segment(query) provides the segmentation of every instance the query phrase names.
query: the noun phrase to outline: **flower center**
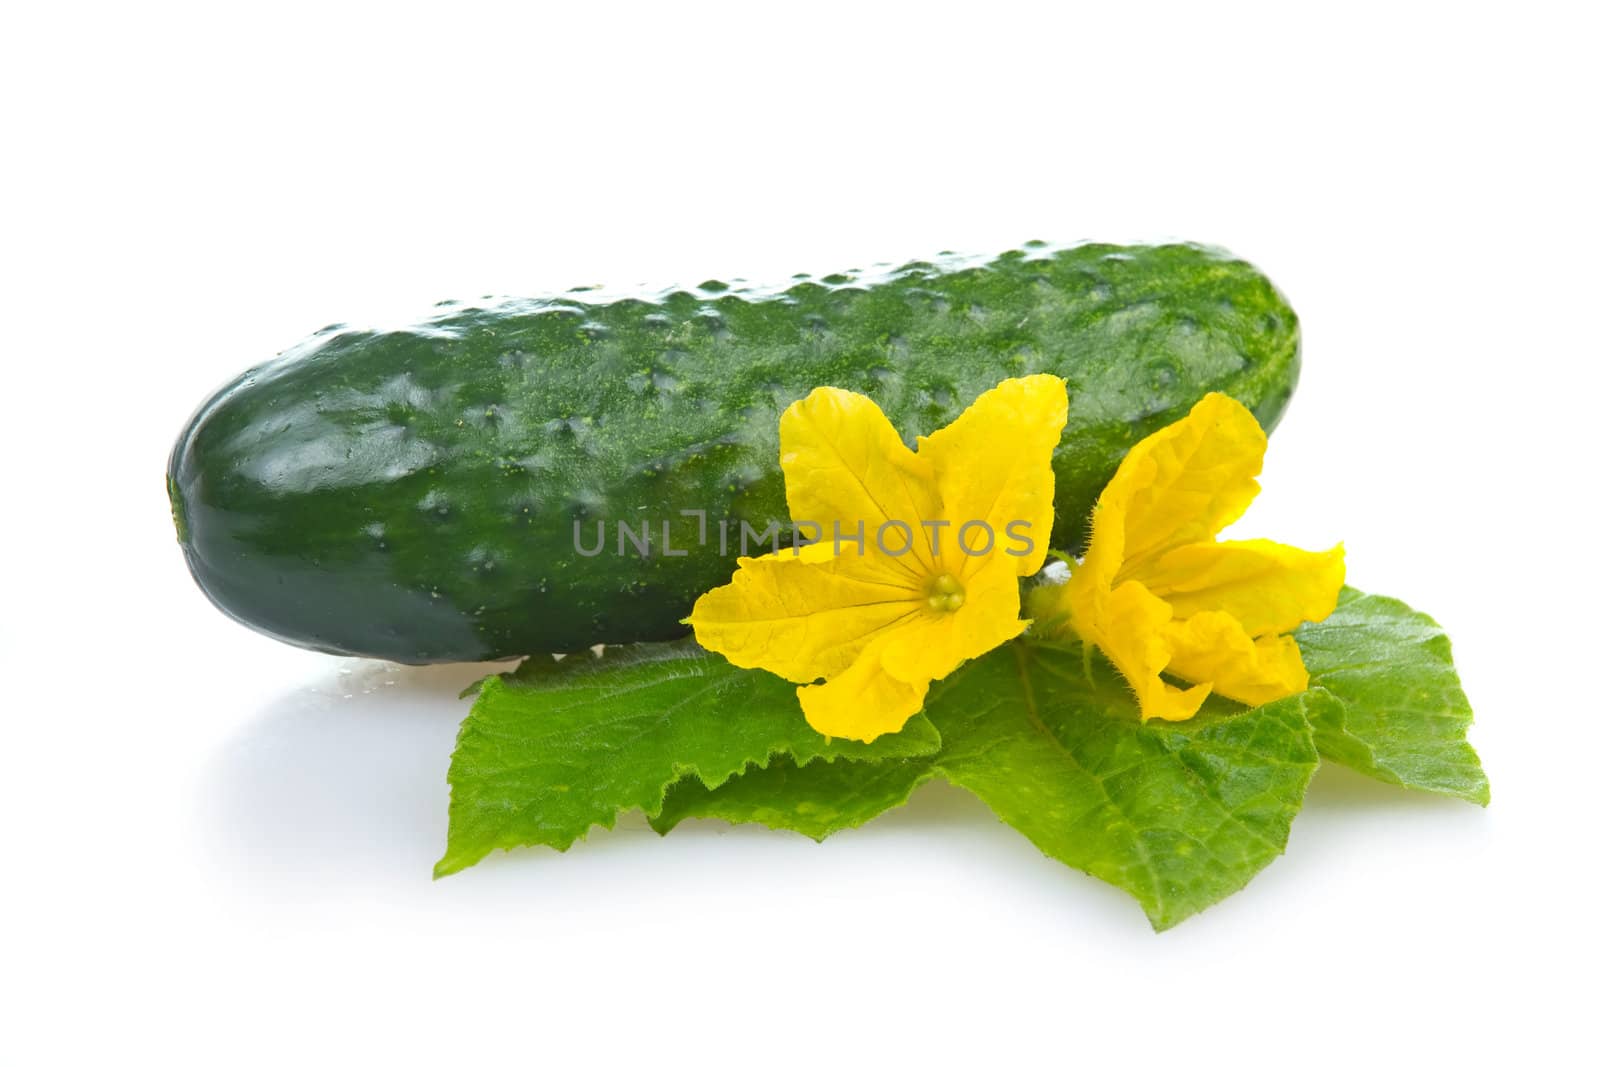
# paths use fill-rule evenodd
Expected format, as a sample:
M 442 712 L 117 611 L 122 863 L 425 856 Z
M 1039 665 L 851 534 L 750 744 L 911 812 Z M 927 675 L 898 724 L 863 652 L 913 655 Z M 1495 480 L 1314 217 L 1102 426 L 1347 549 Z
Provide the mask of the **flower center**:
M 927 604 L 930 610 L 937 612 L 955 612 L 965 603 L 964 589 L 956 578 L 948 574 L 941 574 L 929 583 Z

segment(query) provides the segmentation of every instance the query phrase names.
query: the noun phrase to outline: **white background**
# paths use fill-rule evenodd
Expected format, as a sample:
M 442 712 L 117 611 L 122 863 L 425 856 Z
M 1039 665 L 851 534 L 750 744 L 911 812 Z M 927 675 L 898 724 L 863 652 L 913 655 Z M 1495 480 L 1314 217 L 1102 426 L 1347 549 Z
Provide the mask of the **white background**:
M 1593 1050 L 1596 745 L 1594 468 L 1597 258 L 1594 33 L 1578 4 L 1173 6 L 847 5 L 561 5 L 559 10 L 278 4 L 28 5 L 4 15 L 1 371 L 4 563 L 0 1046 L 8 1062 L 912 1062 L 1570 1062 Z M 786 277 L 959 250 L 996 250 L 1029 239 L 1187 239 L 1224 244 L 1266 269 L 1302 314 L 1306 368 L 1245 531 L 1315 548 L 1345 540 L 1353 583 L 1427 609 L 1451 630 L 1496 799 L 1488 810 L 1320 772 L 1284 857 L 1243 893 L 1159 936 L 1124 895 L 1045 859 L 967 795 L 939 786 L 872 826 L 826 842 L 700 823 L 660 841 L 634 818 L 561 856 L 524 850 L 436 884 L 459 688 L 482 668 L 404 669 L 293 650 L 234 625 L 210 607 L 186 575 L 161 488 L 167 449 L 194 406 L 221 381 L 327 323 L 410 316 L 446 296 L 533 294 L 583 283 Z

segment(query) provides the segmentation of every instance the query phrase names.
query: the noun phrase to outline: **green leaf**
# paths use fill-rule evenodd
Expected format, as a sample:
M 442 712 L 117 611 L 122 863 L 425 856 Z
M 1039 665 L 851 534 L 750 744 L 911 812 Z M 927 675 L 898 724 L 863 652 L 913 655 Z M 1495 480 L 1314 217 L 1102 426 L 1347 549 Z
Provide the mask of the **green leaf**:
M 789 828 L 819 839 L 900 805 L 921 782 L 938 775 L 974 793 L 1048 855 L 1123 888 L 1137 898 L 1157 929 L 1165 929 L 1242 887 L 1282 850 L 1320 753 L 1387 781 L 1487 801 L 1487 782 L 1464 734 L 1472 718 L 1451 662 L 1448 641 L 1433 621 L 1392 600 L 1346 590 L 1334 615 L 1297 633 L 1314 686 L 1305 693 L 1250 710 L 1214 698 L 1190 723 L 1140 723 L 1132 697 L 1110 663 L 1083 648 L 1013 643 L 966 666 L 931 690 L 926 711 L 902 732 L 869 745 L 823 741 L 802 722 L 790 685 L 762 672 L 739 670 L 687 643 L 615 651 L 600 660 L 535 661 L 484 684 L 453 757 L 450 846 L 436 873 L 459 870 L 496 848 L 543 843 L 563 850 L 594 825 L 613 825 L 617 811 L 641 807 L 662 834 L 690 816 Z
M 1433 619 L 1394 599 L 1371 595 L 1346 587 L 1334 613 L 1320 623 L 1303 625 L 1296 634 L 1313 685 L 1325 688 L 1337 700 L 1322 703 L 1311 712 L 1318 747 L 1324 757 L 1378 779 L 1408 787 L 1459 797 L 1483 805 L 1489 802 L 1489 785 L 1478 757 L 1465 738 L 1473 715 L 1454 668 L 1449 639 Z
M 1132 696 L 1109 663 L 1082 650 L 1012 643 L 968 665 L 931 690 L 926 712 L 943 737 L 943 749 L 927 757 L 806 768 L 778 765 L 710 789 L 685 782 L 674 789 L 655 825 L 664 832 L 686 816 L 705 815 L 795 829 L 818 838 L 899 805 L 919 782 L 936 773 L 975 794 L 1049 856 L 1131 892 L 1158 930 L 1166 928 L 1239 889 L 1281 852 L 1318 760 L 1306 713 L 1331 698 L 1320 689 L 1250 711 L 1216 701 L 1189 723 L 1140 723 Z
M 973 792 L 1049 856 L 1131 892 L 1157 929 L 1165 929 L 1241 888 L 1283 850 L 1317 760 L 1306 710 L 1308 693 L 1248 711 L 1204 710 L 1189 723 L 1141 723 L 1126 684 L 1104 660 L 1085 658 L 1080 651 L 1017 645 L 1010 664 L 992 655 L 951 678 L 929 715 L 946 735 L 938 766 L 946 779 Z
M 564 851 L 596 825 L 612 827 L 619 812 L 635 808 L 657 816 L 668 786 L 686 773 L 713 788 L 750 767 L 766 767 L 775 756 L 784 755 L 797 767 L 834 760 L 868 760 L 929 754 L 939 749 L 939 736 L 924 715 L 914 718 L 903 731 L 870 744 L 822 738 L 804 722 L 792 685 L 766 672 L 741 670 L 687 642 L 608 649 L 603 655 L 529 659 L 514 673 L 486 678 L 461 729 L 449 771 L 451 798 L 447 851 L 434 870 L 437 877 L 465 869 L 496 849 L 542 844 Z
M 793 830 L 819 841 L 840 830 L 861 825 L 885 811 L 905 803 L 913 790 L 935 772 L 932 759 L 917 758 L 815 763 L 802 767 L 785 757 L 776 757 L 765 770 L 743 773 L 712 790 L 695 777 L 683 777 L 670 788 L 660 814 L 650 819 L 650 825 L 663 835 L 687 818 L 720 818 L 732 823 L 760 823 L 775 829 Z

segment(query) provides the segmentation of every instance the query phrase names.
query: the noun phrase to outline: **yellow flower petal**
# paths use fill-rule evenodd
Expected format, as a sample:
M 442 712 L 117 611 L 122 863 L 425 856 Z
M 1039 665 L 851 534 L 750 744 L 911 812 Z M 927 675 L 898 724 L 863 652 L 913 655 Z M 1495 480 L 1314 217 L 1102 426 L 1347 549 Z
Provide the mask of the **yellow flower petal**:
M 973 572 L 990 556 L 1010 562 L 1016 575 L 1031 575 L 1044 563 L 1054 516 L 1054 476 L 1051 460 L 1068 416 L 1068 398 L 1064 380 L 1051 374 L 1006 380 L 979 396 L 953 423 L 918 441 L 918 453 L 933 465 L 943 506 L 942 559 L 960 564 L 950 570 L 959 577 Z M 961 552 L 958 539 L 962 525 L 973 521 L 986 524 L 991 534 L 973 526 L 966 543 L 975 551 L 990 537 L 992 544 L 986 555 L 968 557 Z M 1026 546 L 1008 536 L 1008 528 L 1032 541 L 1031 550 L 1020 556 L 1008 555 L 1007 549 L 1023 551 Z
M 1167 671 L 1185 679 L 1210 681 L 1215 692 L 1229 698 L 1253 706 L 1304 691 L 1310 681 L 1297 645 L 1292 636 L 1271 634 L 1252 639 L 1236 618 L 1223 611 L 1206 611 L 1168 625 L 1166 632 L 1172 655 Z
M 871 560 L 849 554 L 830 559 L 831 546 L 813 545 L 798 555 L 788 550 L 761 557 L 740 559 L 732 581 L 699 597 L 688 620 L 700 644 L 741 667 L 764 669 L 800 684 L 831 677 L 845 671 L 874 637 L 918 615 L 927 601 L 920 584 L 887 584 Z
M 823 684 L 802 686 L 798 692 L 800 704 L 808 723 L 817 731 L 827 736 L 870 742 L 885 733 L 897 732 L 922 708 L 929 682 L 907 682 L 896 678 L 884 669 L 880 653 L 882 638 L 868 645 L 849 667 Z
M 877 551 L 871 542 L 869 533 L 865 549 L 853 541 L 823 541 L 780 550 L 773 555 L 798 558 L 814 563 L 826 563 L 837 560 L 835 568 L 840 574 L 847 575 L 854 581 L 890 585 L 920 594 L 927 580 L 919 563 L 906 561 L 912 557 L 892 557 Z M 898 547 L 898 540 L 891 547 Z
M 1124 568 L 1123 580 L 1137 580 L 1172 606 L 1175 618 L 1184 619 L 1209 610 L 1228 612 L 1251 638 L 1291 631 L 1305 621 L 1321 621 L 1333 611 L 1346 576 L 1342 545 L 1326 552 L 1312 552 L 1266 540 L 1184 544 L 1139 568 Z
M 1137 582 L 1128 582 L 1109 591 L 1068 584 L 1074 622 L 1083 638 L 1100 648 L 1134 690 L 1143 719 L 1160 718 L 1177 722 L 1193 717 L 1211 690 L 1211 685 L 1202 683 L 1184 691 L 1161 679 L 1172 657 L 1168 634 L 1172 609 Z
M 934 565 L 922 521 L 937 519 L 940 508 L 930 461 L 908 449 L 882 410 L 867 396 L 831 387 L 820 387 L 790 406 L 780 418 L 780 463 L 784 473 L 788 506 L 794 523 L 815 523 L 821 530 L 821 540 L 833 540 L 835 522 L 845 537 L 862 531 L 869 552 L 875 552 L 880 531 L 889 553 L 879 553 L 890 566 L 909 571 L 914 562 L 927 569 Z M 904 541 L 900 526 L 887 528 L 890 523 L 901 524 L 912 532 L 910 552 L 895 556 Z
M 1254 478 L 1260 473 L 1267 438 L 1249 410 L 1229 397 L 1214 392 L 1201 399 L 1187 416 L 1135 444 L 1102 494 L 1095 516 L 1094 538 L 1101 540 L 1109 523 L 1120 528 L 1114 569 L 1137 566 L 1180 545 L 1209 540 L 1241 516 L 1260 489 Z
M 1192 716 L 1210 691 L 1254 706 L 1304 690 L 1309 682 L 1296 642 L 1285 633 L 1305 621 L 1323 619 L 1333 610 L 1344 579 L 1343 548 L 1314 553 L 1264 540 L 1214 543 L 1217 532 L 1238 518 L 1256 495 L 1266 437 L 1247 408 L 1220 394 L 1209 394 L 1184 418 L 1133 446 L 1096 505 L 1090 547 L 1061 594 L 1039 594 L 1038 603 L 1059 613 L 1063 602 L 1072 628 L 1106 654 L 1134 687 L 1144 718 L 1184 719 Z M 1171 686 L 1160 679 L 1163 672 L 1197 684 L 1187 691 Z
M 756 559 L 741 559 L 731 583 L 701 596 L 688 620 L 701 644 L 740 666 L 764 669 L 803 684 L 798 696 L 809 722 L 823 734 L 867 740 L 898 729 L 920 709 L 930 682 L 1022 632 L 1018 576 L 1036 570 L 1045 557 L 1053 515 L 1052 455 L 1066 417 L 1065 384 L 1050 375 L 1004 382 L 983 395 L 955 424 L 921 441 L 928 455 L 909 450 L 883 414 L 867 396 L 821 387 L 787 409 L 780 421 L 781 457 L 791 515 L 796 524 L 813 524 L 822 542 Z M 964 541 L 960 526 L 969 521 L 980 527 Z M 1009 554 L 1023 537 L 1032 542 L 1020 555 Z
M 1020 593 L 1018 580 L 1009 564 L 996 561 L 968 576 L 963 583 L 963 605 L 956 611 L 936 611 L 924 609 L 923 616 L 913 624 L 901 627 L 886 639 L 882 653 L 884 668 L 892 675 L 909 683 L 944 678 L 964 661 L 977 657 L 1023 632 L 1027 624 L 1020 616 Z

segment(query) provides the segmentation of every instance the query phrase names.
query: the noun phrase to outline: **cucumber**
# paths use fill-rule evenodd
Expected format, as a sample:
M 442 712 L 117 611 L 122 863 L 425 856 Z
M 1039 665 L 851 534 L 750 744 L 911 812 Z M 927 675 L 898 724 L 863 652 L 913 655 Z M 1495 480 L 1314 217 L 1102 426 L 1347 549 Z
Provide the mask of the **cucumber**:
M 196 582 L 221 610 L 253 628 L 305 648 L 412 663 L 477 660 L 678 636 L 695 596 L 729 578 L 744 530 L 788 522 L 779 458 L 777 419 L 787 405 L 823 383 L 870 394 L 910 442 L 952 420 L 980 393 L 1007 377 L 1047 371 L 1068 379 L 1071 417 L 1056 455 L 1056 547 L 1080 549 L 1092 504 L 1129 446 L 1216 389 L 1241 400 L 1269 430 L 1283 413 L 1299 373 L 1299 323 L 1282 295 L 1253 267 L 1218 250 L 1190 245 L 1054 247 L 1033 243 L 990 258 L 940 257 L 873 274 L 799 275 L 784 289 L 761 290 L 708 280 L 697 288 L 617 299 L 578 290 L 562 297 L 467 306 L 447 302 L 435 318 L 413 328 L 381 332 L 332 327 L 226 385 L 199 409 L 172 451 L 167 483 L 179 539 Z M 587 556 L 603 528 L 604 551 Z

